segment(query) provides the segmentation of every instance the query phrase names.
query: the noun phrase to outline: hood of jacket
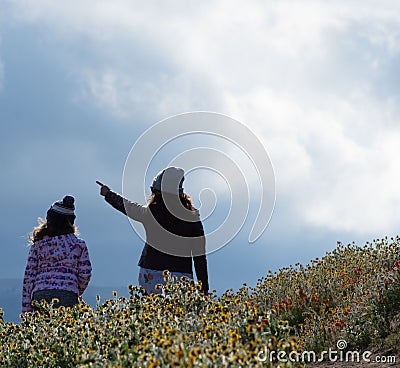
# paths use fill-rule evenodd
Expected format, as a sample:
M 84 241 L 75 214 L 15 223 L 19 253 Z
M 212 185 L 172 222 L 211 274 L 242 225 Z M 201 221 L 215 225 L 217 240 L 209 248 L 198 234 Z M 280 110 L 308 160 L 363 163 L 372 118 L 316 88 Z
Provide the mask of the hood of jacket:
M 78 247 L 80 253 L 80 248 L 78 238 L 73 234 L 66 234 L 53 237 L 47 237 L 41 240 L 34 243 L 37 253 L 38 259 L 43 262 L 49 261 L 50 262 L 58 262 L 70 257 L 72 253 L 76 252 Z

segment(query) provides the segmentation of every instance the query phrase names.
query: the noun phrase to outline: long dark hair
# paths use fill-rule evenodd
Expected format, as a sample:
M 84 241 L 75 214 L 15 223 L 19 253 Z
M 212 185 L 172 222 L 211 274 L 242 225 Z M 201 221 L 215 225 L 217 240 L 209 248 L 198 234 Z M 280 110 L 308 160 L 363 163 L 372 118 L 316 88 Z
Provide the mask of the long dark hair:
M 176 196 L 175 194 L 170 194 L 162 193 L 159 191 L 154 189 L 153 188 L 152 193 L 149 197 L 148 207 L 149 205 L 149 207 L 156 204 L 160 203 L 164 203 L 163 195 L 164 196 L 169 196 L 167 195 Z M 193 202 L 190 196 L 186 193 L 179 194 L 179 198 L 183 206 L 187 209 L 194 212 L 196 211 L 196 209 L 193 204 Z
M 32 233 L 29 236 L 29 240 L 31 243 L 42 240 L 45 237 L 52 237 L 61 235 L 72 234 L 78 235 L 78 229 L 73 223 L 69 217 L 71 217 L 56 213 L 55 212 L 52 214 L 51 221 L 45 220 L 41 218 L 38 218 L 39 225 L 33 229 Z

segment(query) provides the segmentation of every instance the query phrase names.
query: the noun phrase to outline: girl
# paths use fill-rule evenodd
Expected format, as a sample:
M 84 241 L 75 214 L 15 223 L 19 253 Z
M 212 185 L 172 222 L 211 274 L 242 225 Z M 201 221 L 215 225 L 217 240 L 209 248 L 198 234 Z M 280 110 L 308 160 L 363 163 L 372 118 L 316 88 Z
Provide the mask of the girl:
M 149 293 L 156 293 L 155 284 L 164 283 L 163 270 L 169 270 L 173 276 L 193 278 L 192 262 L 193 260 L 197 278 L 202 284 L 202 290 L 207 294 L 209 289 L 204 230 L 197 211 L 193 206 L 191 199 L 183 190 L 184 172 L 182 168 L 169 167 L 157 175 L 154 179 L 151 188 L 152 193 L 149 204 L 145 206 L 125 199 L 105 185 L 101 184 L 100 194 L 105 197 L 105 200 L 115 208 L 131 218 L 142 223 L 146 232 L 146 242 L 139 263 L 139 284 Z
M 55 298 L 60 301 L 53 306 L 72 306 L 78 303 L 78 296 L 82 295 L 90 280 L 92 270 L 87 247 L 84 241 L 77 237 L 77 229 L 74 223 L 76 217 L 74 211 L 74 198 L 70 196 L 65 196 L 62 201 L 55 202 L 47 212 L 46 221 L 39 219 L 39 225 L 33 231 L 30 237 L 31 245 L 27 262 L 23 283 L 22 312 L 29 312 L 34 310 L 31 304 L 32 299 L 38 301 L 44 299 L 49 303 Z

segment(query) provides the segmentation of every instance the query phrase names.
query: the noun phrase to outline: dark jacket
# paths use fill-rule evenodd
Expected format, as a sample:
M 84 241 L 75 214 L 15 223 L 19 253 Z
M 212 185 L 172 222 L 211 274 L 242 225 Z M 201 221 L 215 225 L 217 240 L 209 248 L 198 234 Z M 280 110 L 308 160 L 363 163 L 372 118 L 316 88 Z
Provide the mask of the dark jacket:
M 164 202 L 156 203 L 146 206 L 125 199 L 118 194 L 110 190 L 105 196 L 105 200 L 115 208 L 131 218 L 142 223 L 146 232 L 146 243 L 143 249 L 138 265 L 141 267 L 156 270 L 166 270 L 193 274 L 192 263 L 193 258 L 197 279 L 202 282 L 202 287 L 205 292 L 209 290 L 206 254 L 204 230 L 197 212 L 186 210 L 182 211 L 182 207 L 177 208 L 176 213 L 173 208 L 165 206 Z

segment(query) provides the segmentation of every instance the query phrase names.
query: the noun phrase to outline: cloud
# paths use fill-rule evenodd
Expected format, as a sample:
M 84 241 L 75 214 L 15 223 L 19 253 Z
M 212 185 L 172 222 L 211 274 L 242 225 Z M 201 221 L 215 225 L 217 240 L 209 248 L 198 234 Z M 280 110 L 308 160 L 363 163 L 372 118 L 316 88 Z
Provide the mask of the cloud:
M 27 190 L 27 179 L 29 182 L 29 189 L 35 193 L 34 199 L 38 200 L 42 196 L 49 196 L 64 190 L 70 190 L 80 192 L 85 195 L 97 189 L 94 181 L 99 174 L 107 175 L 106 165 L 98 160 L 100 148 L 92 143 L 77 137 L 62 139 L 56 139 L 49 141 L 48 137 L 44 136 L 31 141 L 25 140 L 22 146 L 17 139 L 11 144 L 19 147 L 3 161 L 3 169 L 7 174 L 3 180 L 4 189 L 10 193 L 18 193 L 17 198 L 5 196 L 4 201 L 24 202 L 24 194 Z
M 108 68 L 86 69 L 79 73 L 79 92 L 75 97 L 76 103 L 92 106 L 109 114 L 120 122 L 131 122 L 139 117 L 150 117 L 157 120 L 169 115 L 179 114 L 185 111 L 200 110 L 206 106 L 212 109 L 217 107 L 220 99 L 210 86 L 212 82 L 202 80 L 184 72 L 176 71 L 168 74 L 160 65 L 161 70 L 152 72 L 151 78 L 143 74 L 143 69 L 129 71 L 125 69 Z
M 263 121 L 264 125 L 255 128 L 263 138 L 275 167 L 277 180 L 278 201 L 288 199 L 291 204 L 291 210 L 297 214 L 298 221 L 314 226 L 336 231 L 344 231 L 367 234 L 379 234 L 396 231 L 400 196 L 396 187 L 400 182 L 400 176 L 396 169 L 400 149 L 396 143 L 400 133 L 398 112 L 392 107 L 390 102 L 377 100 L 374 96 L 368 95 L 352 100 L 347 96 L 316 99 L 315 106 L 306 104 L 302 99 L 293 100 L 266 90 L 229 103 L 231 108 L 243 114 L 243 121 Z
M 300 2 L 246 3 L 226 1 L 186 5 L 169 2 L 165 5 L 125 1 L 67 2 L 30 0 L 18 2 L 14 13 L 16 21 L 51 29 L 55 43 L 60 39 L 73 45 L 84 42 L 88 53 L 96 56 L 95 62 L 90 58 L 69 59 L 79 87 L 75 97 L 78 102 L 109 113 L 119 122 L 145 115 L 157 119 L 192 109 L 214 110 L 225 113 L 246 123 L 261 137 L 270 153 L 276 171 L 278 198 L 291 202 L 298 222 L 323 229 L 370 234 L 396 231 L 400 198 L 398 192 L 399 176 L 396 169 L 396 159 L 399 155 L 399 85 L 395 78 L 399 73 L 400 33 L 397 25 L 400 14 L 400 3 L 391 0 L 385 7 L 377 7 L 375 1 L 364 1 L 362 8 L 356 1 L 326 3 L 319 1 Z

